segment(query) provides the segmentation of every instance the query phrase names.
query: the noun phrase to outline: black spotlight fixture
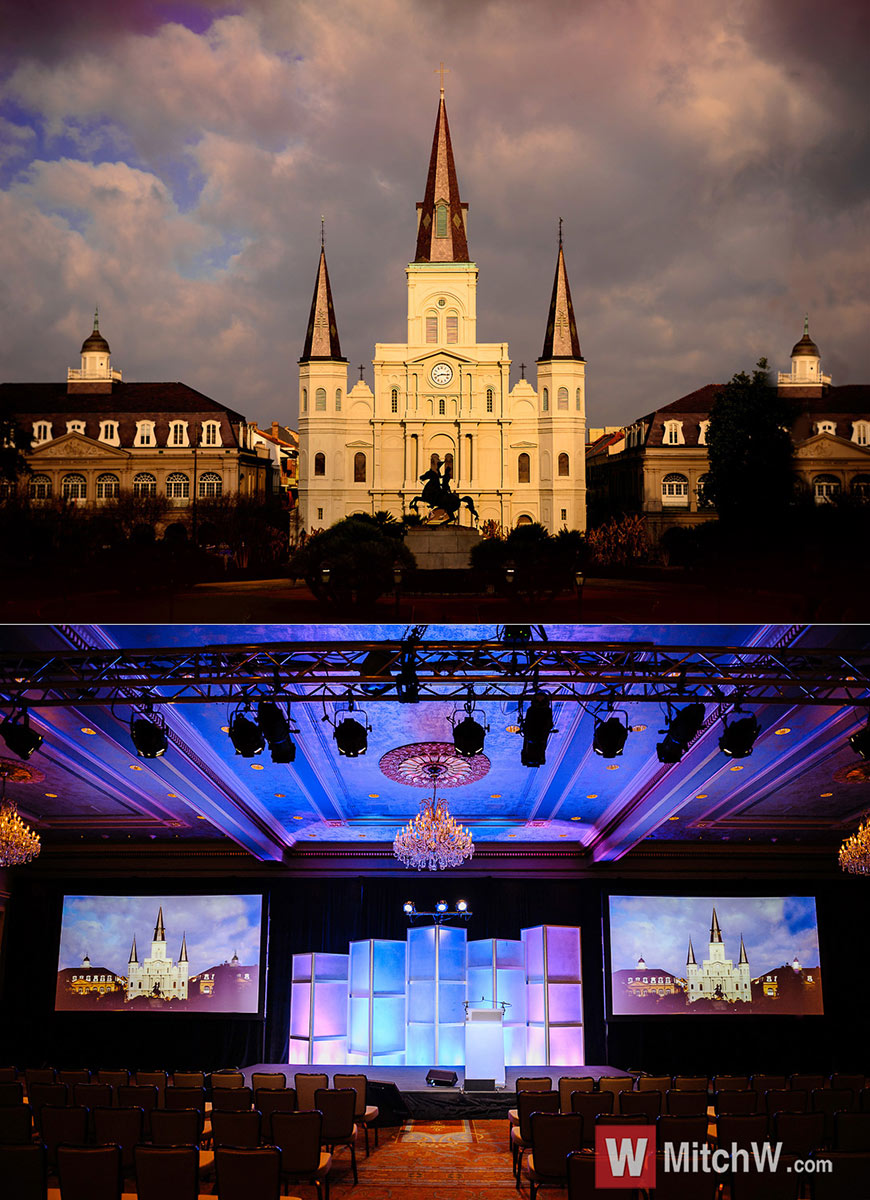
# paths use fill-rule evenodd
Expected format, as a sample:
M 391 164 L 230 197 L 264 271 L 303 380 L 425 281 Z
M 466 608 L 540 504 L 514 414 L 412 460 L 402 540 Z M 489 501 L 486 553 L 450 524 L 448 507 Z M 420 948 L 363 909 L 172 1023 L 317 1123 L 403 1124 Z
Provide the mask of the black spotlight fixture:
M 242 709 L 237 709 L 230 718 L 229 735 L 235 750 L 236 754 L 248 758 L 255 757 L 263 752 L 266 742 L 264 735 L 256 721 L 249 716 L 251 707 L 250 702 L 246 702 Z
M 751 756 L 755 741 L 760 731 L 760 727 L 754 714 L 744 715 L 729 723 L 723 719 L 723 733 L 719 740 L 719 746 L 721 751 L 733 758 L 745 758 Z M 735 711 L 736 715 L 742 712 L 739 707 Z
M 611 715 L 604 719 L 596 715 L 592 746 L 595 753 L 606 759 L 611 759 L 622 755 L 628 732 L 627 720 L 623 721 L 609 709 Z
M 361 756 L 367 752 L 367 734 L 371 728 L 366 722 L 365 713 L 359 713 L 361 721 L 354 715 L 355 711 L 354 701 L 350 698 L 347 710 L 343 710 L 343 716 L 334 724 L 334 734 L 339 754 L 351 758 Z
M 0 733 L 3 737 L 9 750 L 23 760 L 28 760 L 41 745 L 43 741 L 43 737 L 30 728 L 28 713 L 23 709 L 17 720 L 13 713 L 0 724 Z
M 864 761 L 870 761 L 870 710 L 868 714 L 867 724 L 864 729 L 858 731 L 849 737 L 849 744 L 853 751 Z
M 132 717 L 130 725 L 130 736 L 138 756 L 147 759 L 155 759 L 164 755 L 168 747 L 168 740 L 165 726 L 161 720 L 155 718 L 152 707 L 149 705 L 143 714 Z
M 484 749 L 485 735 L 489 730 L 489 726 L 475 720 L 474 713 L 480 711 L 475 708 L 473 693 L 470 693 L 468 699 L 464 705 L 465 716 L 459 719 L 459 711 L 455 710 L 449 719 L 453 728 L 453 740 L 455 750 L 458 756 L 465 758 L 472 758 L 482 753 Z
M 295 760 L 296 746 L 292 739 L 288 720 L 278 703 L 272 700 L 259 700 L 257 712 L 257 721 L 260 730 L 268 743 L 272 761 L 279 764 L 291 763 Z
M 531 698 L 528 709 L 520 718 L 520 723 L 523 739 L 521 754 L 521 765 L 532 768 L 544 765 L 546 760 L 546 750 L 548 739 L 553 729 L 552 705 L 549 696 L 544 693 L 536 693 Z
M 664 739 L 656 746 L 659 762 L 671 764 L 680 762 L 683 754 L 702 728 L 705 715 L 705 706 L 699 702 L 694 702 L 677 711 L 669 720 Z
M 396 693 L 399 703 L 419 703 L 420 687 L 416 671 L 416 648 L 422 640 L 420 627 L 416 627 L 403 639 L 402 644 L 399 673 L 396 678 Z

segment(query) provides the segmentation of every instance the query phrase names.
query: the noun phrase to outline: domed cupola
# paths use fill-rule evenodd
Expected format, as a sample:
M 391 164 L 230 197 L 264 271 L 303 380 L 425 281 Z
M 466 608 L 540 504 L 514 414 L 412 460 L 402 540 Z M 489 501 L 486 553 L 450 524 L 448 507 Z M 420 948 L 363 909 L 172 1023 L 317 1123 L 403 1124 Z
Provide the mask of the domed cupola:
M 778 384 L 780 388 L 789 386 L 805 388 L 830 384 L 830 377 L 822 374 L 819 347 L 809 335 L 808 316 L 805 317 L 803 335 L 793 347 L 791 353 L 791 372 L 778 374 Z
M 819 349 L 816 344 L 809 335 L 808 326 L 808 315 L 805 319 L 804 331 L 802 337 L 793 347 L 791 353 L 791 358 L 802 356 L 820 357 Z
M 81 346 L 81 369 L 68 369 L 68 392 L 82 392 L 95 393 L 111 391 L 113 381 L 122 381 L 122 372 L 111 369 L 110 346 L 99 330 L 99 312 L 95 309 L 93 329 Z

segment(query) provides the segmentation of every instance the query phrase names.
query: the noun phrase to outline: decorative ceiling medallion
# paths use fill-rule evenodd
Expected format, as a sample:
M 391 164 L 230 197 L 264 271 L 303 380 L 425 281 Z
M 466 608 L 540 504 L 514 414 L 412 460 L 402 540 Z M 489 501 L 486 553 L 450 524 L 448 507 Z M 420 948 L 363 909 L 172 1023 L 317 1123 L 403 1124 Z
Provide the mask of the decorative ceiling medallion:
M 870 762 L 858 762 L 839 769 L 832 776 L 834 782 L 850 784 L 863 783 L 870 782 Z
M 13 759 L 0 758 L 0 773 L 9 783 L 21 783 L 44 782 L 45 774 L 38 768 L 28 763 Z
M 427 742 L 407 745 L 390 750 L 380 759 L 379 766 L 383 774 L 389 779 L 409 786 L 431 788 L 433 783 L 432 766 L 440 768 L 437 777 L 438 788 L 463 786 L 483 778 L 490 770 L 490 761 L 484 753 L 470 758 L 463 758 L 457 755 L 452 743 Z

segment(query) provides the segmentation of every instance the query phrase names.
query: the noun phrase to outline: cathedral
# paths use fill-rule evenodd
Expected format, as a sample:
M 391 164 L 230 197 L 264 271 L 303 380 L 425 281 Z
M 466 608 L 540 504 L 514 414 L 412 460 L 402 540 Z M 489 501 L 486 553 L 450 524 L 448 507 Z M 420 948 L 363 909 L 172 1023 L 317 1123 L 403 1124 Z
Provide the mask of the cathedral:
M 421 475 L 434 470 L 456 495 L 470 498 L 460 510 L 462 524 L 491 521 L 505 527 L 540 522 L 551 531 L 586 528 L 585 447 L 585 374 L 560 235 L 554 283 L 535 387 L 524 378 L 510 388 L 510 360 L 507 343 L 478 343 L 476 328 L 477 265 L 470 258 L 467 231 L 467 204 L 461 201 L 442 87 L 423 202 L 417 204 L 417 239 L 414 260 L 407 265 L 407 343 L 375 345 L 373 391 L 361 380 L 348 392 L 348 363 L 342 355 L 324 248 L 321 252 L 308 327 L 299 364 L 299 498 L 301 526 L 309 530 L 323 528 L 353 513 L 387 510 L 398 518 L 413 512 L 412 501 L 421 494 Z
M 185 936 L 184 935 L 178 960 L 174 965 L 171 958 L 167 958 L 166 939 L 161 905 L 159 910 L 150 953 L 139 965 L 135 937 L 132 943 L 128 965 L 127 990 L 127 1001 L 143 996 L 167 1000 L 178 999 L 187 1000 L 189 967 Z
M 717 1000 L 751 1002 L 751 983 L 749 966 L 743 939 L 741 935 L 739 960 L 736 968 L 731 959 L 726 959 L 723 939 L 714 906 L 712 916 L 708 957 L 698 967 L 690 937 L 688 949 L 686 972 L 687 986 L 687 1002 L 692 1003 L 699 1000 Z

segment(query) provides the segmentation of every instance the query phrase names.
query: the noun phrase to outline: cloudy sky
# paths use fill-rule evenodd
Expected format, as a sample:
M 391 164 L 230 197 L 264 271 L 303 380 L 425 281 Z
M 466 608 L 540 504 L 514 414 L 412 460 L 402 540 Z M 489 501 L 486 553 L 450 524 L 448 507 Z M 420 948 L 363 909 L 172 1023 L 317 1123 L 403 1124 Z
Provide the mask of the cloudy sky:
M 403 340 L 406 310 L 404 267 L 415 249 L 415 203 L 422 199 L 438 97 L 437 65 L 445 61 L 448 109 L 462 197 L 469 203 L 469 246 L 480 269 L 478 337 L 510 342 L 515 378 L 540 352 L 555 260 L 557 220 L 564 217 L 566 255 L 587 372 L 590 423 L 618 423 L 754 363 L 762 353 L 783 369 L 807 309 L 826 367 L 837 383 L 870 381 L 870 200 L 866 49 L 870 36 L 870 7 L 859 0 L 611 0 L 194 0 L 179 4 L 145 0 L 0 0 L 0 291 L 3 321 L 0 380 L 60 379 L 75 364 L 97 300 L 103 329 L 126 379 L 181 379 L 261 422 L 296 420 L 296 361 L 301 350 L 318 255 L 321 213 L 342 347 L 351 364 L 370 363 L 375 342 Z
M 131 944 L 135 934 L 139 962 L 149 955 L 158 912 L 162 904 L 168 957 L 177 961 L 185 934 L 191 975 L 229 960 L 235 952 L 243 965 L 259 964 L 262 897 L 258 895 L 229 895 L 225 896 L 114 897 L 66 896 L 64 902 L 58 969 L 80 966 L 85 953 L 89 956 L 92 966 L 106 967 L 118 974 L 126 975 Z
M 648 967 L 663 969 L 679 977 L 685 977 L 688 941 L 691 937 L 698 965 L 708 956 L 712 909 L 715 905 L 727 957 L 738 963 L 742 933 L 752 977 L 792 961 L 796 955 L 803 966 L 819 966 L 819 952 L 814 897 L 712 898 L 704 897 L 610 897 L 611 958 L 613 970 L 634 968 L 641 954 Z

